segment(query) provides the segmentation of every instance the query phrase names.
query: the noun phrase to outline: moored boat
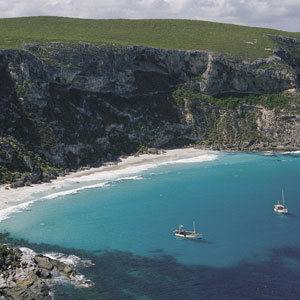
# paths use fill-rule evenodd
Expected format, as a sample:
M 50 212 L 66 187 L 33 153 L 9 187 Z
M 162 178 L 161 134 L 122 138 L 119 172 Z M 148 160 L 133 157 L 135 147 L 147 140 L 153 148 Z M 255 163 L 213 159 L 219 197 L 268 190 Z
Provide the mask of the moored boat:
M 274 206 L 274 211 L 278 213 L 287 214 L 288 212 L 287 206 L 286 208 L 284 205 L 284 193 L 282 189 L 282 204 L 278 201 L 279 202 L 275 205 Z
M 181 225 L 180 223 L 179 228 L 174 230 L 175 236 L 181 237 L 184 238 L 197 239 L 201 239 L 203 238 L 203 234 L 199 233 L 196 232 L 195 227 L 195 221 L 193 221 L 194 231 L 190 231 L 184 230 L 182 223 Z

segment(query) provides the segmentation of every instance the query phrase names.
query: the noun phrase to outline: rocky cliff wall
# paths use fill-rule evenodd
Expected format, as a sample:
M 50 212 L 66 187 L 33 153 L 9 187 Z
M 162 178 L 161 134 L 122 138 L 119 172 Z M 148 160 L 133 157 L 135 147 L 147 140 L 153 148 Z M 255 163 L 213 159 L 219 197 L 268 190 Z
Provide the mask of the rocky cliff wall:
M 277 93 L 291 88 L 295 88 L 297 79 L 295 72 L 287 62 L 278 56 L 274 55 L 266 59 L 260 59 L 253 62 L 244 61 L 240 59 L 227 57 L 214 53 L 199 51 L 184 51 L 160 49 L 134 46 L 130 47 L 97 46 L 83 43 L 71 44 L 53 43 L 45 46 L 31 45 L 25 45 L 24 48 L 49 67 L 44 75 L 44 69 L 39 66 L 39 62 L 31 63 L 26 67 L 27 63 L 23 63 L 24 71 L 28 73 L 34 64 L 38 69 L 35 73 L 41 78 L 63 84 L 73 88 L 104 93 L 111 93 L 121 95 L 143 94 L 149 92 L 166 91 L 171 87 L 195 78 L 199 83 L 199 87 L 202 93 L 212 95 L 223 93 L 254 93 L 258 94 Z
M 47 45 L 25 44 L 23 50 L 0 50 L 0 173 L 10 172 L 11 179 L 1 179 L 5 181 L 20 179 L 20 173 L 30 174 L 22 181 L 35 182 L 38 178 L 48 180 L 60 168 L 75 167 L 102 162 L 148 147 L 163 147 L 196 143 L 217 148 L 253 149 L 277 147 L 297 149 L 300 145 L 298 107 L 298 97 L 296 93 L 289 101 L 289 106 L 273 107 L 268 106 L 241 104 L 227 108 L 219 104 L 195 99 L 182 98 L 183 107 L 174 97 L 174 92 L 179 88 L 187 88 L 198 94 L 211 96 L 228 95 L 255 94 L 259 95 L 277 93 L 298 88 L 298 70 L 286 49 L 281 47 L 281 55 L 273 55 L 268 58 L 250 62 L 201 51 L 177 51 L 133 46 L 129 47 L 98 45 L 83 43 L 52 43 Z

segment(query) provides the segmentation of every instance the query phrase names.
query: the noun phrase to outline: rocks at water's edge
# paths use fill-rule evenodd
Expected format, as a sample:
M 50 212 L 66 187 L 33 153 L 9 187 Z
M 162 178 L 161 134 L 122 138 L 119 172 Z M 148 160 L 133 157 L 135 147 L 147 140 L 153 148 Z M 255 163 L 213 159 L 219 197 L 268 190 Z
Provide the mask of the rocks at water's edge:
M 42 300 L 51 299 L 49 286 L 50 280 L 59 274 L 64 276 L 70 280 L 73 283 L 79 286 L 92 286 L 91 282 L 87 280 L 77 279 L 77 274 L 73 266 L 52 258 L 37 254 L 29 248 L 9 249 L 4 245 L 1 246 L 0 261 L 0 296 L 6 297 L 4 299 L 23 300 L 31 299 Z

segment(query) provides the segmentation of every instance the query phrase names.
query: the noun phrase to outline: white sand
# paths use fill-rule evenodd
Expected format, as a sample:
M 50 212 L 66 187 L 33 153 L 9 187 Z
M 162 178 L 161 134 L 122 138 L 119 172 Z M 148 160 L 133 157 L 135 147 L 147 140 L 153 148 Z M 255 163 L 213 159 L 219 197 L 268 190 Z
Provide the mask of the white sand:
M 117 163 L 110 164 L 97 168 L 93 168 L 72 173 L 64 177 L 60 177 L 50 183 L 36 184 L 29 187 L 23 187 L 15 189 L 5 189 L 5 186 L 0 186 L 0 221 L 6 219 L 11 213 L 25 209 L 37 199 L 51 199 L 68 194 L 75 194 L 84 189 L 91 188 L 101 187 L 109 185 L 113 181 L 132 179 L 136 180 L 143 179 L 137 175 L 141 172 L 156 167 L 160 165 L 182 163 L 195 163 L 204 161 L 215 160 L 217 157 L 217 152 L 207 151 L 191 148 L 177 149 L 160 151 L 160 155 L 152 154 L 145 154 L 137 156 L 130 156 Z

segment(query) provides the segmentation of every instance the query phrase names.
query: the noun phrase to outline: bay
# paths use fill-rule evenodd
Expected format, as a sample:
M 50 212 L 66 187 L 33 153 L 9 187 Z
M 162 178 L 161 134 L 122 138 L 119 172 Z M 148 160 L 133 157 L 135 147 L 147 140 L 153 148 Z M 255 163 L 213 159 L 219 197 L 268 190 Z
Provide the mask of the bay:
M 300 257 L 300 197 L 299 189 L 300 160 L 297 154 L 276 154 L 271 156 L 260 153 L 248 153 L 242 152 L 226 153 L 218 152 L 213 160 L 184 160 L 180 163 L 164 163 L 140 172 L 138 176 L 122 177 L 98 188 L 84 189 L 75 194 L 68 194 L 49 199 L 42 199 L 33 203 L 28 210 L 16 213 L 0 223 L 0 232 L 9 232 L 13 238 L 24 239 L 33 244 L 43 243 L 85 252 L 95 262 L 95 266 L 85 271 L 87 276 L 95 282 L 95 287 L 84 294 L 84 299 L 151 299 L 299 299 Z M 185 240 L 174 236 L 172 231 L 182 224 L 188 229 L 192 229 L 192 220 L 196 221 L 196 230 L 204 234 L 204 239 L 200 241 Z M 56 299 L 81 296 L 77 289 L 64 285 L 56 288 Z M 290 214 L 280 215 L 274 212 L 273 207 L 281 197 L 282 188 L 285 193 L 286 201 Z M 106 266 L 109 260 L 112 267 Z M 239 288 L 233 290 L 233 284 Z

